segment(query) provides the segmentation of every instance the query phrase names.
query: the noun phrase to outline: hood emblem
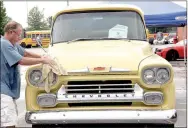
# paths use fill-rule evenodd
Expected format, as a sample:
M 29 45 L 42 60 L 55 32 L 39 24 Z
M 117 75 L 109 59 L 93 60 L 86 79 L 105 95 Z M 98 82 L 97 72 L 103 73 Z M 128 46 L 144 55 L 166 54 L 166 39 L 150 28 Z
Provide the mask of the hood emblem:
M 94 66 L 93 71 L 103 71 L 107 68 L 103 67 L 95 67 Z

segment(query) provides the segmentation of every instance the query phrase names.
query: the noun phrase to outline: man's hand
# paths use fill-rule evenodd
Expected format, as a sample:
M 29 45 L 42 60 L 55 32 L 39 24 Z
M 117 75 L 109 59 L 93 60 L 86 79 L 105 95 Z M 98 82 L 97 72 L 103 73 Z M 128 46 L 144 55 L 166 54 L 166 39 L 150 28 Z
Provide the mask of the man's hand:
M 51 66 L 55 64 L 54 60 L 49 56 L 43 56 L 41 57 L 43 61 L 42 62 L 43 64 L 47 64 L 51 65 Z

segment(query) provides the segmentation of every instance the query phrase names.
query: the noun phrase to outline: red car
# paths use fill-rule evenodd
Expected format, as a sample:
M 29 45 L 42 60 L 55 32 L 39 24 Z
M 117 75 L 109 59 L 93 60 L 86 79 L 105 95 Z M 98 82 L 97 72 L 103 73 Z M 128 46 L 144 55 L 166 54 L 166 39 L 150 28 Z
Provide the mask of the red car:
M 164 44 L 163 47 L 159 48 L 157 48 L 155 49 L 155 53 L 169 61 L 172 61 L 178 59 L 183 59 L 185 57 L 187 60 L 187 40 L 183 40 L 175 44 L 170 44 L 165 46 Z M 185 45 L 184 43 L 185 41 Z

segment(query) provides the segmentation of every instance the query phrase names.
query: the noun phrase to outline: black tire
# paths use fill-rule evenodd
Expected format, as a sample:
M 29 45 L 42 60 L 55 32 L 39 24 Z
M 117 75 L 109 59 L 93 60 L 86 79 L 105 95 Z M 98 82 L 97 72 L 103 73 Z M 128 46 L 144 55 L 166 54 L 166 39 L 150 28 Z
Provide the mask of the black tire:
M 33 46 L 31 45 L 27 45 L 26 48 L 31 48 Z
M 20 45 L 24 48 L 26 48 L 26 43 L 24 42 L 23 41 Z
M 169 41 L 165 41 L 164 44 L 170 44 Z
M 152 46 L 154 39 L 155 38 L 149 38 L 149 44 L 151 44 Z
M 166 60 L 170 61 L 174 61 L 178 59 L 179 55 L 177 51 L 173 50 L 171 50 L 167 52 L 166 56 Z

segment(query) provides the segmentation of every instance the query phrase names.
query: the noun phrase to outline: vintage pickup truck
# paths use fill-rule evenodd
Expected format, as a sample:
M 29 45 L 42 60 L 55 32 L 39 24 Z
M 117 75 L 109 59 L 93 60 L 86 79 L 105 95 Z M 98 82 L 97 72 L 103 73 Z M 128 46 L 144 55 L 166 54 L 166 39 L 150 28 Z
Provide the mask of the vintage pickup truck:
M 69 7 L 59 12 L 52 18 L 51 41 L 49 48 L 49 54 L 57 58 L 59 62 L 67 73 L 60 75 L 53 73 L 48 77 L 51 77 L 50 91 L 46 92 L 44 81 L 41 81 L 43 74 L 42 69 L 44 65 L 40 64 L 29 67 L 26 73 L 26 79 L 27 83 L 26 92 L 26 113 L 25 118 L 27 123 L 32 124 L 33 127 L 63 124 L 93 124 L 100 123 L 104 124 L 108 123 L 139 124 L 159 124 L 159 128 L 163 127 L 173 127 L 177 119 L 177 113 L 175 109 L 175 85 L 173 80 L 174 76 L 174 72 L 170 63 L 161 57 L 153 53 L 151 46 L 147 41 L 145 21 L 142 10 L 137 7 L 130 5 L 100 5 L 96 6 L 80 7 L 75 8 Z

